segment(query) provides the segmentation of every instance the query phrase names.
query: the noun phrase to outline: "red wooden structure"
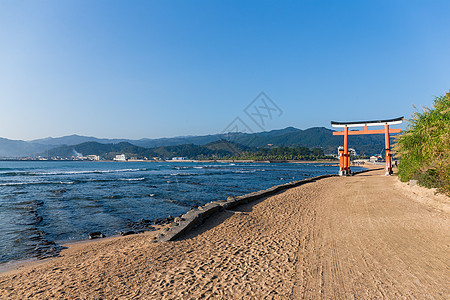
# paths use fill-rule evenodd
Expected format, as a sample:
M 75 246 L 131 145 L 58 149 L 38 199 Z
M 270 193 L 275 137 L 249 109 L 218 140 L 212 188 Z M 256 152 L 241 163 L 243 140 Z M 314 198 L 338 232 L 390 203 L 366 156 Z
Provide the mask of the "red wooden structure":
M 351 135 L 378 134 L 385 134 L 386 167 L 386 175 L 392 174 L 392 153 L 390 147 L 389 133 L 400 133 L 402 129 L 390 129 L 389 126 L 403 123 L 403 116 L 395 119 L 371 121 L 347 122 L 331 122 L 332 127 L 344 128 L 344 131 L 337 131 L 333 132 L 333 135 L 344 135 L 344 146 L 339 148 L 339 156 L 340 162 L 339 175 L 343 176 L 351 174 L 350 165 L 350 156 L 348 150 L 348 136 Z M 384 129 L 372 130 L 368 130 L 368 126 L 384 126 Z M 350 127 L 364 127 L 364 130 L 349 130 Z

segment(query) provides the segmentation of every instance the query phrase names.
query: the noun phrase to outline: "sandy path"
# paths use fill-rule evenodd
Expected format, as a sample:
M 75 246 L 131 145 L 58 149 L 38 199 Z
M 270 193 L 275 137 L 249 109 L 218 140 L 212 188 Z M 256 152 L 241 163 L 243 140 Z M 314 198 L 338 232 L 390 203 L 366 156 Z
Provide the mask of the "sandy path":
M 438 208 L 449 204 L 440 202 L 440 206 L 429 205 L 434 201 L 430 195 L 428 202 L 417 201 L 398 185 L 396 177 L 383 177 L 384 171 L 373 171 L 348 178 L 329 178 L 294 188 L 267 199 L 215 215 L 202 226 L 181 240 L 167 243 L 149 243 L 153 233 L 80 245 L 64 252 L 63 256 L 42 265 L 26 268 L 15 273 L 0 276 L 0 295 L 4 298 L 105 298 L 182 299 L 217 298 L 238 299 L 243 298 L 310 299 L 381 298 L 450 299 L 450 220 L 448 212 Z

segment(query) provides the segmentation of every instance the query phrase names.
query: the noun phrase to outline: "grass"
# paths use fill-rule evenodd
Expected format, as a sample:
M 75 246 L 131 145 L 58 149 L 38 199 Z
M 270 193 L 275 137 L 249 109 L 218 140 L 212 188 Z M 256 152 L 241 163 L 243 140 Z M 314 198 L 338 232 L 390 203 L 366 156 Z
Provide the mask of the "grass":
M 436 97 L 433 104 L 433 108 L 424 108 L 422 112 L 415 112 L 408 121 L 409 125 L 405 132 L 397 137 L 394 149 L 400 160 L 398 175 L 401 181 L 408 181 L 411 179 L 417 179 L 420 185 L 430 188 L 437 188 L 439 192 L 443 193 L 450 196 L 450 92 L 445 95 L 440 97 Z

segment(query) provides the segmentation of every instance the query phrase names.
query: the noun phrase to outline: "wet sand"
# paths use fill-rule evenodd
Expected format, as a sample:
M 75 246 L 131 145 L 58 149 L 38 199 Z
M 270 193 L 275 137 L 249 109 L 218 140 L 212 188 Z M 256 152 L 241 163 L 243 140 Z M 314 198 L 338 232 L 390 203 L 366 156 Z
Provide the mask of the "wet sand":
M 2 299 L 48 298 L 113 299 L 188 299 L 211 298 L 240 299 L 262 298 L 289 299 L 312 299 L 381 298 L 450 299 L 450 237 L 449 198 L 441 195 L 437 196 L 422 188 L 414 189 L 399 182 L 395 176 L 386 177 L 382 169 L 349 177 L 336 177 L 324 179 L 293 188 L 271 197 L 216 214 L 178 241 L 163 243 L 152 243 L 154 232 L 72 245 L 69 249 L 63 251 L 61 256 L 36 265 L 29 265 L 0 275 L 0 294 Z

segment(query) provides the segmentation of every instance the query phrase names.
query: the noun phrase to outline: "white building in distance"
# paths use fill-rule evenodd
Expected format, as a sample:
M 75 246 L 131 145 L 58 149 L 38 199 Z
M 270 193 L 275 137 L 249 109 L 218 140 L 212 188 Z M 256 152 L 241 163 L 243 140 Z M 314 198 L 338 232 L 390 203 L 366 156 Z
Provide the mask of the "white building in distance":
M 88 155 L 85 157 L 89 160 L 94 161 L 99 161 L 101 159 L 100 156 L 96 155 Z
M 119 154 L 121 155 L 116 155 L 116 157 L 112 160 L 117 161 L 127 161 L 127 158 L 125 154 Z
M 186 157 L 173 157 L 172 160 L 186 160 Z

